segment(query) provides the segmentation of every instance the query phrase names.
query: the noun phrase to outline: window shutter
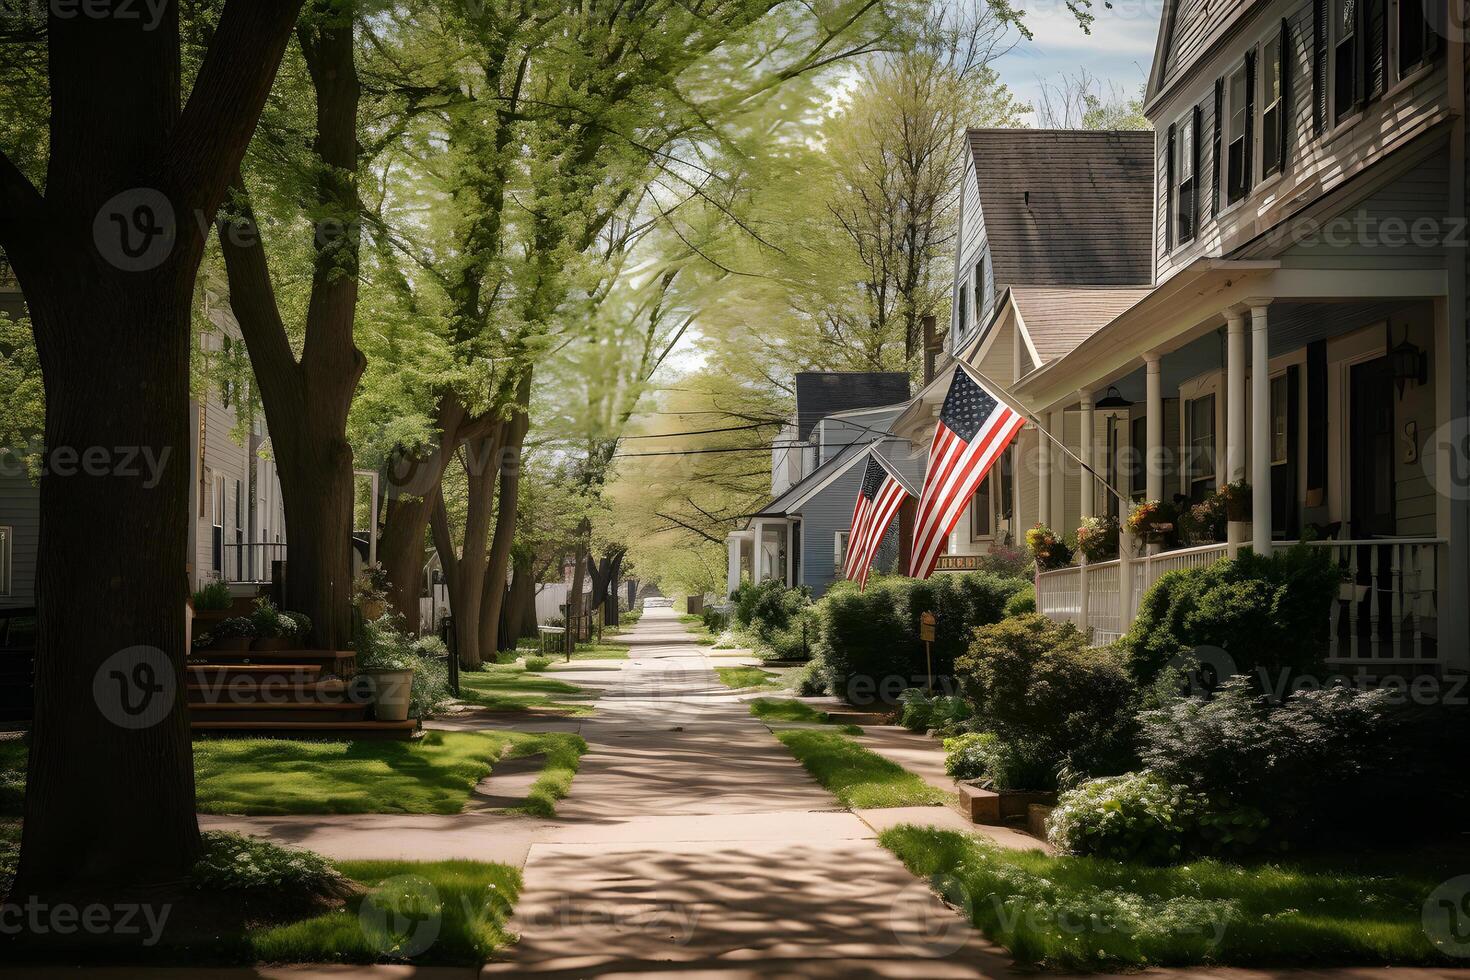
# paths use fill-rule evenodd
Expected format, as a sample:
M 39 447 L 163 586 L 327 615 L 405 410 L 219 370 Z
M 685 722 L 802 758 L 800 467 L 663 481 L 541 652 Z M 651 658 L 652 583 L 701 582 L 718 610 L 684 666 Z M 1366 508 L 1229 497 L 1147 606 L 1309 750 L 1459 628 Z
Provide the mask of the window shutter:
M 1425 31 L 1424 62 L 1432 61 L 1441 51 L 1441 37 L 1448 29 L 1448 21 L 1447 0 L 1425 0 L 1423 10 L 1429 28 Z
M 1202 210 L 1199 206 L 1200 189 L 1202 185 L 1200 173 L 1200 155 L 1199 148 L 1202 129 L 1202 111 L 1197 104 L 1192 113 L 1191 170 L 1192 175 L 1191 194 L 1188 204 L 1190 209 L 1189 222 L 1192 237 L 1199 237 L 1199 218 Z
M 1328 65 L 1328 49 L 1329 45 L 1327 0 L 1313 0 L 1313 36 L 1312 59 L 1313 83 L 1313 130 L 1315 135 L 1321 135 L 1325 132 L 1328 116 L 1328 92 L 1329 88 Z
M 1211 168 L 1212 172 L 1211 211 L 1212 216 L 1218 216 L 1220 208 L 1221 186 L 1220 174 L 1222 163 L 1221 149 L 1224 105 L 1224 78 L 1218 78 L 1215 84 L 1214 103 L 1214 117 L 1212 141 L 1212 159 Z
M 1175 158 L 1176 126 L 1172 124 L 1168 128 L 1166 143 L 1166 163 L 1165 167 L 1166 183 L 1165 206 L 1165 251 L 1171 251 L 1173 247 L 1175 218 L 1174 211 L 1175 177 Z
M 1247 52 L 1245 60 L 1246 75 L 1245 138 L 1243 170 L 1243 185 L 1248 191 L 1253 184 L 1254 130 L 1255 96 L 1256 90 L 1256 52 L 1252 50 Z
M 1293 117 L 1293 104 L 1292 67 L 1294 62 L 1289 20 L 1283 18 L 1281 24 L 1280 48 L 1281 80 L 1281 103 L 1278 115 L 1279 136 L 1278 141 L 1278 152 L 1280 159 L 1280 170 L 1284 172 L 1287 168 L 1289 157 L 1289 136 L 1292 130 L 1290 121 Z
M 1367 0 L 1362 5 L 1362 17 L 1364 21 L 1364 87 L 1366 100 L 1373 100 L 1383 95 L 1387 88 L 1388 36 L 1387 0 Z

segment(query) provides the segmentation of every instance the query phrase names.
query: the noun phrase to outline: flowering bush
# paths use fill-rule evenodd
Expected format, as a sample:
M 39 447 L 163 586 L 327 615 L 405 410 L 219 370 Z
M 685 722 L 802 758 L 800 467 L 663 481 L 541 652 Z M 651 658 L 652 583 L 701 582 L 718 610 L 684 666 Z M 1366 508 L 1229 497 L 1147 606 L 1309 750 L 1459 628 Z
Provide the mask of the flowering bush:
M 321 856 L 308 851 L 284 848 L 263 840 L 229 832 L 205 832 L 203 836 L 204 852 L 190 873 L 190 882 L 198 889 L 285 900 L 347 892 L 347 881 Z
M 254 635 L 263 639 L 286 638 L 295 637 L 298 632 L 298 623 L 292 614 L 281 612 L 268 597 L 260 597 L 256 602 L 250 619 L 255 631 Z
M 964 734 L 943 740 L 943 746 L 946 753 L 945 764 L 946 773 L 956 780 L 976 780 L 986 777 L 990 752 L 1000 740 L 994 733 L 982 732 Z
M 1170 783 L 1155 773 L 1145 771 L 1092 780 L 1064 793 L 1047 821 L 1048 837 L 1055 846 L 1068 854 L 1165 864 L 1201 855 L 1240 853 L 1254 847 L 1269 821 L 1255 808 L 1223 805 L 1204 795 Z
M 390 614 L 375 620 L 364 620 L 355 642 L 356 663 L 359 671 L 413 670 L 409 713 L 411 717 L 423 718 L 432 714 L 450 699 L 447 664 L 448 650 L 437 637 L 410 639 L 399 627 L 399 618 Z
M 1118 557 L 1120 528 L 1115 518 L 1105 516 L 1099 517 L 1084 517 L 1076 533 L 1077 551 L 1084 555 L 1089 562 L 1099 562 L 1111 560 Z
M 1050 528 L 1042 524 L 1037 524 L 1027 531 L 1026 536 L 1027 547 L 1038 569 L 1043 571 L 1065 567 L 1072 561 L 1072 551 L 1061 538 Z
M 255 627 L 251 618 L 241 617 L 231 617 L 221 622 L 212 630 L 214 637 L 240 637 L 251 638 L 257 635 Z

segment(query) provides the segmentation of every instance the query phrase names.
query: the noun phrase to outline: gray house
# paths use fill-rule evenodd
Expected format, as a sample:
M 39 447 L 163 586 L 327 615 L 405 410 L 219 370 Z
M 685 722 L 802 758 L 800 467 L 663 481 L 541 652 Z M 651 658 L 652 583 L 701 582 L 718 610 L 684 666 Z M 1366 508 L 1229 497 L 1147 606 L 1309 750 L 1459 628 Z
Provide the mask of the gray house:
M 878 452 L 916 488 L 922 480 L 925 461 L 923 450 L 916 456 L 908 441 L 889 436 L 891 424 L 908 403 L 908 376 L 901 373 L 801 373 L 796 378 L 797 408 L 794 423 L 784 428 L 772 456 L 772 498 L 739 529 L 728 535 L 727 589 L 733 592 L 743 580 L 758 582 L 777 579 L 793 586 L 806 586 L 821 596 L 840 575 L 854 504 L 870 449 Z M 885 570 L 898 559 L 896 522 L 874 564 Z

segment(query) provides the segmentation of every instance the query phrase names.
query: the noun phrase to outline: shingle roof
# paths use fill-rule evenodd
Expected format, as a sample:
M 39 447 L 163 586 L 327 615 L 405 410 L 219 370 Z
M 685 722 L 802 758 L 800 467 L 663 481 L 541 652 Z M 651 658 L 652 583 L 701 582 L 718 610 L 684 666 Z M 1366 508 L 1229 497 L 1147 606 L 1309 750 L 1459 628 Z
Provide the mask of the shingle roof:
M 821 419 L 838 412 L 885 406 L 905 401 L 909 398 L 909 375 L 901 372 L 800 372 L 795 375 L 798 440 L 806 441 L 812 430 Z
M 1149 287 L 1012 287 L 1011 294 L 1042 364 L 1069 353 L 1086 339 L 1152 292 Z
M 1153 273 L 1153 175 L 1154 133 L 1147 131 L 1106 131 L 979 129 L 968 131 L 997 290 L 1014 285 L 1131 285 L 1151 283 Z

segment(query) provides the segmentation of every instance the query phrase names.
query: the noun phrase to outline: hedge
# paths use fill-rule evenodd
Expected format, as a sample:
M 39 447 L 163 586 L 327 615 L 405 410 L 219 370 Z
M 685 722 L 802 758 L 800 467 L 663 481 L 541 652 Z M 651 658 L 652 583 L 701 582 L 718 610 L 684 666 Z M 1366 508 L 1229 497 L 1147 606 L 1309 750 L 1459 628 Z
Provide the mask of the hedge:
M 854 704 L 895 703 L 903 688 L 922 685 L 926 678 L 926 656 L 918 628 L 920 614 L 934 612 L 937 619 L 931 666 L 936 677 L 947 677 L 953 674 L 955 659 L 965 651 L 975 628 L 1002 620 L 1009 600 L 1028 585 L 1024 580 L 980 572 L 957 576 L 941 575 L 928 580 L 884 576 L 871 578 L 864 593 L 850 583 L 837 583 L 814 608 L 816 623 L 813 652 L 824 664 L 832 692 Z

